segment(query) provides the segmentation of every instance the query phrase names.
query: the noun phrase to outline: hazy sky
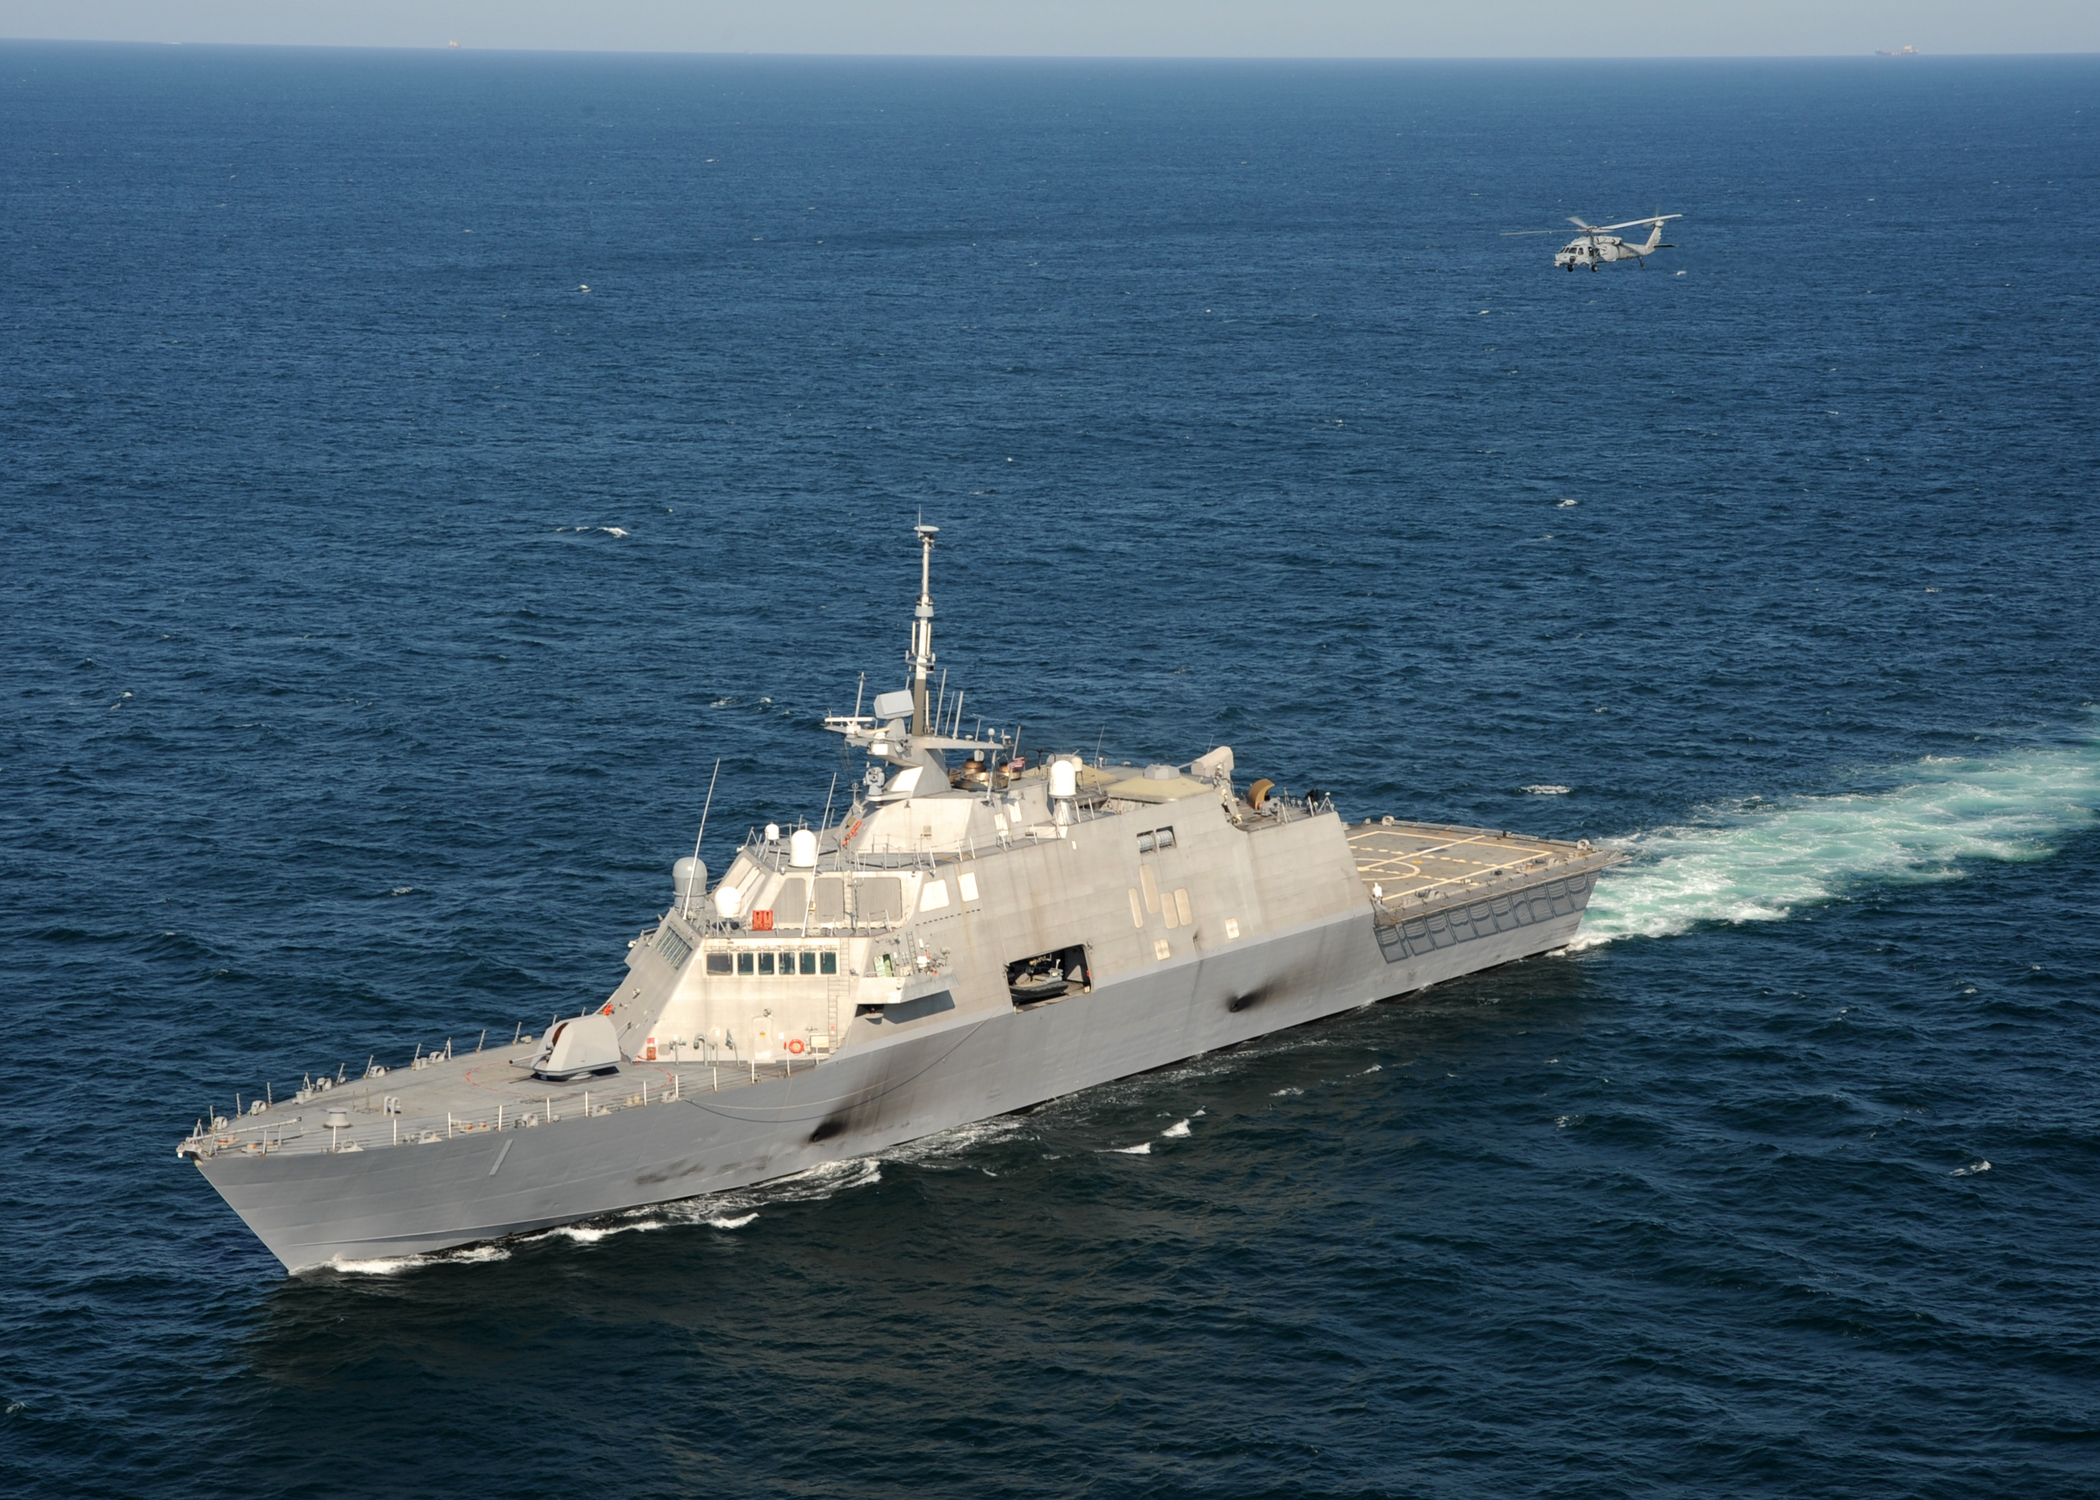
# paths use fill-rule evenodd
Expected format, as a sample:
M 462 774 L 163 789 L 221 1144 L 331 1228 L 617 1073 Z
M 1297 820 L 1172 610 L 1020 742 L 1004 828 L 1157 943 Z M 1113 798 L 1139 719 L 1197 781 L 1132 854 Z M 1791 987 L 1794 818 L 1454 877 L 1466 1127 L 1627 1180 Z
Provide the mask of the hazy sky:
M 660 51 L 986 55 L 1296 57 L 1497 57 L 1854 55 L 1910 44 L 1926 54 L 2100 52 L 2100 0 L 1761 0 L 1757 4 L 1686 0 L 1390 0 L 805 0 L 221 0 L 0 0 L 0 37 L 267 44 L 501 48 Z

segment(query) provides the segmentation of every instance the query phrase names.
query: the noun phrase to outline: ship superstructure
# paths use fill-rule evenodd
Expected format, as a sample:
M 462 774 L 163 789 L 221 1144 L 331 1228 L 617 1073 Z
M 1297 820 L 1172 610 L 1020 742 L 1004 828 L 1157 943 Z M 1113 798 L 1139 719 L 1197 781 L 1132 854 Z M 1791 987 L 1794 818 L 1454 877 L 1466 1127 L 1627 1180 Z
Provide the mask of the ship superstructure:
M 292 1098 L 203 1123 L 179 1146 L 288 1268 L 437 1249 L 758 1182 L 871 1151 L 1567 944 L 1612 849 L 1389 817 L 1349 825 L 1324 796 L 1284 796 L 1263 778 L 1239 787 L 1231 750 L 1220 746 L 1181 765 L 1107 765 L 1070 753 L 1027 762 L 1010 736 L 962 734 L 962 707 L 932 685 L 931 526 L 919 527 L 921 591 L 912 623 L 908 686 L 825 723 L 868 759 L 846 812 L 820 826 L 754 831 L 713 886 L 696 857 L 678 861 L 672 906 L 629 944 L 626 977 L 602 1005 L 500 1048 L 417 1057 L 405 1068 L 311 1081 Z

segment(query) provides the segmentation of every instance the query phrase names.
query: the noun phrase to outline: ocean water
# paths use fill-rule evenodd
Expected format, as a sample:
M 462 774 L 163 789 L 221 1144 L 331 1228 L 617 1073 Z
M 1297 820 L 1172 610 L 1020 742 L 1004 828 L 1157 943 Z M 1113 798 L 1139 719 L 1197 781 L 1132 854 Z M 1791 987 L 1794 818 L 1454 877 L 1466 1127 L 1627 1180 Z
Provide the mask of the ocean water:
M 1158 65 L 443 55 L 0 45 L 5 563 L 0 568 L 0 1101 L 0 1490 L 23 1496 L 649 1495 L 2074 1496 L 2100 1489 L 2100 827 L 2100 622 L 2095 613 L 2100 62 L 2081 59 L 1486 65 Z M 967 709 L 1043 745 L 1175 761 L 1229 742 L 1244 773 L 1330 790 L 1349 816 L 1395 812 L 1623 843 L 1576 948 L 794 1181 L 437 1257 L 286 1277 L 171 1148 L 204 1109 L 317 1071 L 506 1029 L 603 996 L 689 844 L 718 757 L 711 863 L 752 823 L 818 814 L 840 760 L 818 719 L 900 679 L 918 514 L 938 524 L 936 644 Z M 1554 272 L 1558 228 L 1680 211 L 1648 267 Z

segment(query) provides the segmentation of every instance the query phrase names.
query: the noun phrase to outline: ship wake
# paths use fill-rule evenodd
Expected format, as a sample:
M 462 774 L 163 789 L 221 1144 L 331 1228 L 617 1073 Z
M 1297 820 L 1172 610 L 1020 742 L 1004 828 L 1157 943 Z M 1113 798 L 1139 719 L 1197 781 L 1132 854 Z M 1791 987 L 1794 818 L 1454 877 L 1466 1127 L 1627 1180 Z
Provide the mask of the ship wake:
M 2073 746 L 2016 750 L 1981 758 L 1930 757 L 1891 771 L 1882 790 L 1743 802 L 1715 809 L 1692 824 L 1661 828 L 1616 841 L 1634 856 L 1632 862 L 1600 877 L 1574 948 L 1589 948 L 1630 937 L 1669 937 L 1702 924 L 1780 920 L 1798 909 L 1829 903 L 1863 887 L 1958 879 L 1968 861 L 2023 862 L 2048 858 L 2062 837 L 2100 822 L 2100 738 Z

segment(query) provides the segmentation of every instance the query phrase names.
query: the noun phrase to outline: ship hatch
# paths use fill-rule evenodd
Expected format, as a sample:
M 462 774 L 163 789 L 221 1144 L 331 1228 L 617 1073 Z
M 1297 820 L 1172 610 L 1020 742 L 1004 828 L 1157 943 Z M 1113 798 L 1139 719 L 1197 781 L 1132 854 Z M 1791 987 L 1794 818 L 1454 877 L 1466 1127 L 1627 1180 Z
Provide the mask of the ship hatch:
M 1091 977 L 1084 944 L 1071 946 L 1012 961 L 1007 964 L 1007 978 L 1010 994 L 1017 1008 L 1060 998 L 1070 993 L 1085 993 L 1091 989 Z

